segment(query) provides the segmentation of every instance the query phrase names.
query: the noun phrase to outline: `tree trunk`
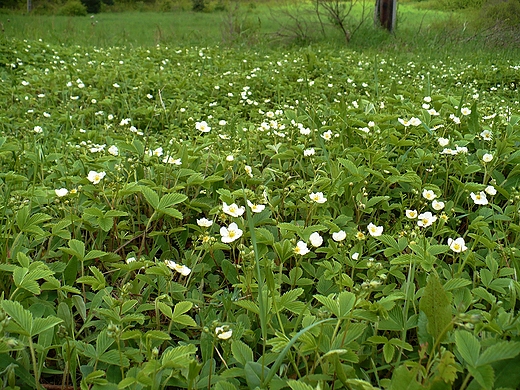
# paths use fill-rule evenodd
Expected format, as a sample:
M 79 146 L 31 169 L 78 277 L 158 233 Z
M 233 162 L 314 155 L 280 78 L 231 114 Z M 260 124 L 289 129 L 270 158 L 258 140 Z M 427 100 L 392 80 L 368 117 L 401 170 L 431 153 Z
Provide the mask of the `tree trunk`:
M 396 10 L 397 0 L 376 0 L 375 11 L 375 23 L 379 25 L 386 29 L 390 32 L 394 31 L 396 23 Z

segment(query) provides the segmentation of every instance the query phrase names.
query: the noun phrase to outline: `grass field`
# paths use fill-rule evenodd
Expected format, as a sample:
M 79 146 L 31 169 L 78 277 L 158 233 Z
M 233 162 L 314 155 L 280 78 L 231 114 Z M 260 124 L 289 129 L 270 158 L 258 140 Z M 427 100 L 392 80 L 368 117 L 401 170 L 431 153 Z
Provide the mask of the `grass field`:
M 6 389 L 166 389 L 175 388 L 198 389 L 515 389 L 520 387 L 519 249 L 520 235 L 520 59 L 515 50 L 489 46 L 464 25 L 465 15 L 420 11 L 411 4 L 402 4 L 397 34 L 391 36 L 367 23 L 354 36 L 349 46 L 331 30 L 306 44 L 269 40 L 276 26 L 264 21 L 268 14 L 264 5 L 249 9 L 240 26 L 260 26 L 223 40 L 226 13 L 103 13 L 92 18 L 1 14 L 4 31 L 0 48 L 0 375 Z
M 314 13 L 304 6 L 272 4 L 261 4 L 254 7 L 243 5 L 236 9 L 232 6 L 226 11 L 206 13 L 199 13 L 188 11 L 154 12 L 101 13 L 92 17 L 77 17 L 38 15 L 0 14 L 0 21 L 3 26 L 3 34 L 4 38 L 33 39 L 41 39 L 59 44 L 78 44 L 92 46 L 150 46 L 158 44 L 165 44 L 174 46 L 193 45 L 203 46 L 230 43 L 225 38 L 230 29 L 234 28 L 234 43 L 247 46 L 256 45 L 271 46 L 278 42 L 277 33 L 296 18 L 303 22 L 307 21 Z M 366 2 L 366 20 L 359 30 L 354 36 L 350 46 L 364 50 L 372 48 L 383 50 L 395 48 L 399 50 L 439 50 L 443 51 L 450 50 L 452 44 L 460 50 L 467 52 L 487 46 L 488 51 L 491 47 L 478 39 L 471 39 L 474 33 L 466 24 L 471 17 L 458 13 L 418 9 L 414 4 L 404 3 L 398 7 L 398 27 L 394 35 L 389 35 L 374 28 L 372 20 L 372 2 Z M 325 38 L 319 33 L 319 29 L 308 21 L 308 35 L 310 40 L 324 44 L 343 46 L 345 42 L 335 30 L 328 25 Z M 362 6 L 357 5 L 352 14 L 358 16 Z M 285 43 L 294 44 L 289 38 Z

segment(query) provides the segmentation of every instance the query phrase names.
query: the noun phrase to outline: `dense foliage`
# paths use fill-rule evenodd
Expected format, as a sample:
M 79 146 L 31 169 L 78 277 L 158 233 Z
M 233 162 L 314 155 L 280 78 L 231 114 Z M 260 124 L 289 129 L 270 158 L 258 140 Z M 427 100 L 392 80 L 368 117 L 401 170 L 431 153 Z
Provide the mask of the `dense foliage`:
M 84 389 L 235 388 L 464 389 L 519 388 L 520 336 L 519 303 L 520 162 L 519 63 L 502 60 L 470 62 L 453 57 L 443 60 L 407 55 L 369 55 L 346 50 L 312 49 L 264 52 L 223 50 L 217 47 L 90 48 L 13 40 L 2 54 L 0 144 L 0 259 L 0 371 L 6 386 L 32 389 L 44 384 L 68 385 Z

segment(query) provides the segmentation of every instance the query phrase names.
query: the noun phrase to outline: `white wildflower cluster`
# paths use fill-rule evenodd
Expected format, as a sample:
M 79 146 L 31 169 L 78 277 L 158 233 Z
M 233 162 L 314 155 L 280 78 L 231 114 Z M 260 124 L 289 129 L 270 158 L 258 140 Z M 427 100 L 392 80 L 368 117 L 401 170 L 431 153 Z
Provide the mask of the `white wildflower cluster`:
M 398 122 L 402 124 L 403 126 L 407 127 L 412 126 L 416 127 L 422 124 L 422 122 L 419 118 L 413 117 L 409 119 L 409 120 L 401 118 L 398 118 Z
M 160 157 L 164 154 L 162 146 L 157 148 L 152 150 L 153 149 L 147 149 L 145 152 L 148 156 L 153 157 Z
M 165 264 L 171 269 L 175 271 L 183 276 L 187 276 L 191 273 L 191 269 L 188 267 L 184 265 L 174 262 L 176 261 L 170 260 L 164 260 Z
M 257 128 L 258 131 L 263 132 L 267 132 L 268 135 L 273 134 L 279 137 L 284 138 L 286 137 L 286 133 L 283 131 L 287 127 L 280 120 L 276 118 L 283 114 L 283 110 L 269 111 L 265 113 L 260 110 L 259 112 L 264 114 L 266 118 Z
M 453 114 L 449 114 L 451 115 L 449 116 L 452 121 L 456 124 L 460 124 L 461 123 L 460 118 L 456 116 L 456 115 L 452 113 Z
M 311 200 L 312 201 L 316 203 L 321 204 L 325 203 L 327 200 L 328 199 L 324 196 L 323 192 L 318 192 L 314 193 L 311 193 L 309 196 Z
M 199 121 L 201 122 L 196 122 L 195 125 L 196 130 L 200 131 L 202 133 L 209 133 L 211 130 L 211 128 L 206 121 Z
M 117 146 L 115 145 L 111 145 L 108 149 L 108 153 L 114 156 L 118 156 L 119 154 L 119 150 Z
M 218 339 L 225 340 L 227 340 L 232 337 L 233 332 L 232 330 L 229 326 L 225 325 L 223 326 L 219 326 L 215 328 L 215 333 Z
M 440 154 L 445 155 L 450 155 L 454 156 L 460 154 L 467 154 L 468 152 L 468 148 L 464 146 L 455 145 L 455 148 L 444 148 L 440 153 Z M 441 142 L 442 141 L 439 141 L 439 145 Z
M 415 209 L 407 209 L 405 212 L 406 217 L 413 220 L 417 219 L 417 224 L 419 227 L 426 228 L 430 226 L 437 221 L 438 217 L 429 211 L 424 212 L 420 213 Z M 436 211 L 442 211 L 445 207 L 445 202 L 437 199 L 437 194 L 432 190 L 427 189 L 423 189 L 422 193 L 422 197 L 426 200 L 431 202 L 431 207 Z M 447 219 L 444 213 L 442 217 Z
M 248 86 L 244 86 L 240 94 L 241 96 L 241 98 L 240 103 L 244 105 L 252 105 L 256 106 L 259 104 L 256 101 L 251 99 L 252 92 L 250 91 L 250 87 Z
M 88 174 L 87 177 L 87 178 L 91 183 L 95 185 L 99 183 L 106 175 L 106 172 L 102 171 L 103 172 L 99 172 L 91 170 Z
M 466 247 L 465 241 L 463 237 L 460 237 L 455 239 L 449 238 L 448 239 L 448 245 L 453 252 L 459 253 L 467 250 L 467 245 Z
M 332 131 L 330 130 L 328 130 L 319 135 L 321 136 L 320 137 L 327 141 L 330 141 L 334 138 L 340 137 L 338 133 L 332 133 Z

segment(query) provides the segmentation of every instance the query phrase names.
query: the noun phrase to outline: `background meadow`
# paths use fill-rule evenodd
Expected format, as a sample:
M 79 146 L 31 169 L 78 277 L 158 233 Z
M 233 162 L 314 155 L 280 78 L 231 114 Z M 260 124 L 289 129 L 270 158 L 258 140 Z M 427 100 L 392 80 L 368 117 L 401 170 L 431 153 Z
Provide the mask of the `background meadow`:
M 399 7 L 403 22 L 393 36 L 365 22 L 347 45 L 333 28 L 320 38 L 275 34 L 280 24 L 230 34 L 228 13 L 102 13 L 91 18 L 3 13 L 0 81 L 0 232 L 0 372 L 3 388 L 146 389 L 180 388 L 367 389 L 517 389 L 520 384 L 520 325 L 518 307 L 520 172 L 519 55 L 515 47 L 500 48 L 493 37 L 465 28 L 466 13 L 431 10 L 419 19 L 422 9 L 406 4 Z M 266 4 L 247 7 L 242 26 L 267 14 Z M 438 20 L 452 21 L 450 30 L 438 30 Z M 204 29 L 190 29 L 196 19 Z

